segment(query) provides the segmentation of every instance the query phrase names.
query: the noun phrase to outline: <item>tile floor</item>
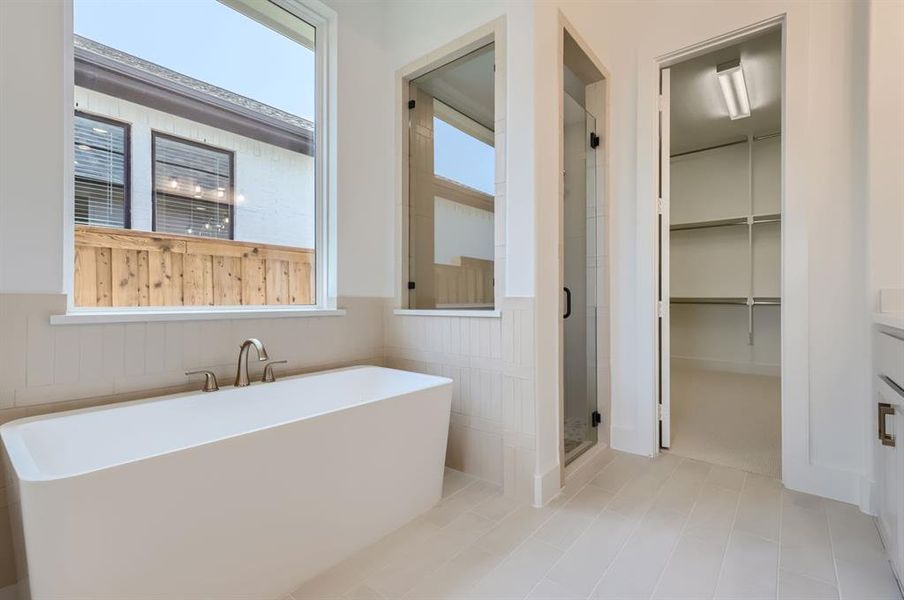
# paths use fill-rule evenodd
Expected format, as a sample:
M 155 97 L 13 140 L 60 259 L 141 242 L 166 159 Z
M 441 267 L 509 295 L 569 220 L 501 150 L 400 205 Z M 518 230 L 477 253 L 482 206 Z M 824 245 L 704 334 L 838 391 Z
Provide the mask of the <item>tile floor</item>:
M 662 599 L 749 598 L 878 600 L 901 598 L 872 519 L 848 505 L 786 490 L 774 479 L 669 455 L 651 459 L 604 450 L 589 458 L 550 505 L 541 509 L 522 506 L 501 496 L 497 487 L 455 471 L 447 471 L 443 500 L 428 513 L 301 587 L 285 600 L 364 599 L 557 599 Z

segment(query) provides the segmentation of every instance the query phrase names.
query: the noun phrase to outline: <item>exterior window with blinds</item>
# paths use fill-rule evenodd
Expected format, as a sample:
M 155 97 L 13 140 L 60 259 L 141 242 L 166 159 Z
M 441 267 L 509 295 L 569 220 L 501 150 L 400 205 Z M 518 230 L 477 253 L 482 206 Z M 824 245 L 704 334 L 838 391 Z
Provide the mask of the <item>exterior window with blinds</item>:
M 83 225 L 123 228 L 130 227 L 129 201 L 129 126 L 112 120 L 76 112 L 74 121 L 75 222 Z
M 234 156 L 232 152 L 219 149 L 193 142 L 155 133 L 153 137 L 153 173 L 154 231 L 193 236 L 223 239 L 232 239 L 234 230 L 233 207 L 233 188 Z

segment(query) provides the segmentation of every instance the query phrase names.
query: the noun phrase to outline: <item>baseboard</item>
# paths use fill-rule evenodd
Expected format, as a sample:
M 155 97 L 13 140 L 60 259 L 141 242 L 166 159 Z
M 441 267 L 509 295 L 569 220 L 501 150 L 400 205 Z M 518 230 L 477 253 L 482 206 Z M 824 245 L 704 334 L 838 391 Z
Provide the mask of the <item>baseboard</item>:
M 538 508 L 542 507 L 559 493 L 561 486 L 561 466 L 557 463 L 543 473 L 534 475 L 534 500 L 533 505 Z
M 859 507 L 861 511 L 869 515 L 874 516 L 878 516 L 878 483 L 865 476 L 860 476 L 860 502 Z
M 781 369 L 780 365 L 765 364 L 759 363 L 745 363 L 702 358 L 671 356 L 671 362 L 673 367 L 716 371 L 742 374 L 772 376 L 781 376 Z

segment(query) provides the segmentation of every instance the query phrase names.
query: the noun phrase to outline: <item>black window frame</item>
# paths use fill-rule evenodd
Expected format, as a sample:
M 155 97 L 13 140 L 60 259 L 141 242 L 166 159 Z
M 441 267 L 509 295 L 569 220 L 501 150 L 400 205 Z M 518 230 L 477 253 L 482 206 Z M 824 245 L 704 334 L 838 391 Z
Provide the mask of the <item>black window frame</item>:
M 124 130 L 123 153 L 124 168 L 123 177 L 124 181 L 123 186 L 124 199 L 123 212 L 123 223 L 122 229 L 132 230 L 132 182 L 131 178 L 132 166 L 132 149 L 131 144 L 132 140 L 131 131 L 132 126 L 130 122 L 122 121 L 103 115 L 98 114 L 76 108 L 73 116 L 89 119 L 122 128 Z M 74 189 L 76 176 L 73 172 L 73 222 L 78 225 L 97 227 L 106 227 L 110 229 L 119 229 L 119 227 L 75 223 L 75 196 Z M 73 137 L 75 127 L 73 121 Z M 75 141 L 73 138 L 73 146 Z
M 156 157 L 157 149 L 157 139 L 162 138 L 203 149 L 229 154 L 229 182 L 228 194 L 229 202 L 225 204 L 229 207 L 229 237 L 226 241 L 235 241 L 236 196 L 235 191 L 235 151 L 160 131 L 151 130 L 151 178 L 150 182 L 151 190 L 151 228 L 153 232 L 165 235 L 179 235 L 168 232 L 158 232 L 157 227 L 157 200 L 156 181 L 157 161 Z M 216 238 L 205 236 L 191 236 L 203 239 L 208 239 L 224 241 L 223 238 Z

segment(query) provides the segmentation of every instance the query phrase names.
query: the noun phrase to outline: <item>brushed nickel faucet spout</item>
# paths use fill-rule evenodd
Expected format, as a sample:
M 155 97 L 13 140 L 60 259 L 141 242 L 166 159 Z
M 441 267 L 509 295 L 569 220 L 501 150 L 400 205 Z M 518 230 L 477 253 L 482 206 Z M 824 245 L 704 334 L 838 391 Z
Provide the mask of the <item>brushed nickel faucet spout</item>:
M 252 346 L 256 349 L 259 361 L 265 361 L 269 359 L 268 354 L 262 342 L 255 338 L 248 338 L 241 344 L 236 376 L 234 384 L 237 387 L 244 387 L 249 385 L 250 381 L 248 373 L 248 358 L 249 350 Z

